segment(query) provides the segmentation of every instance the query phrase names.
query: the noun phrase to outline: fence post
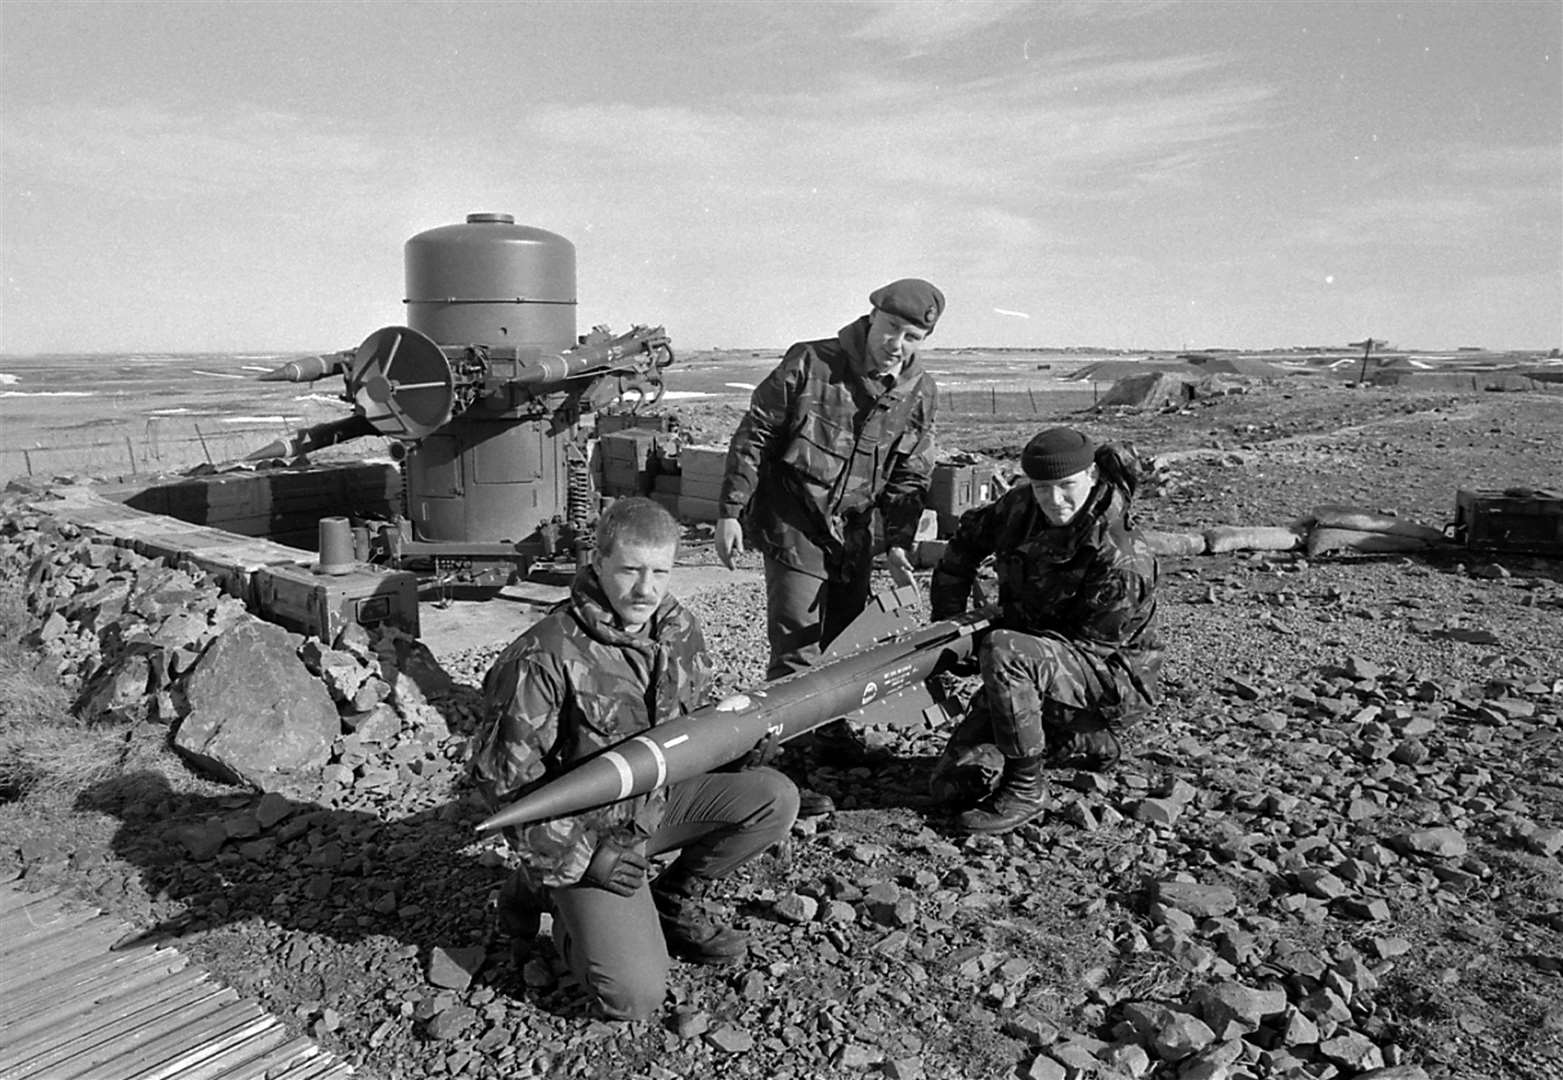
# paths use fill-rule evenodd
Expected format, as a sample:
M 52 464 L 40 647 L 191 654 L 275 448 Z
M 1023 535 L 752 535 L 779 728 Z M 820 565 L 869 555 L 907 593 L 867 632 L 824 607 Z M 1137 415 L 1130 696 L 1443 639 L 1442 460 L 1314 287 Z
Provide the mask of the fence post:
M 1028 396 L 1034 416 L 1038 411 L 1033 389 L 1028 386 L 1027 391 Z
M 198 423 L 193 423 L 194 428 L 203 448 L 203 452 L 209 465 L 213 463 L 210 452 L 203 434 Z
M 996 394 L 996 386 L 990 386 L 990 412 L 993 416 L 997 414 Z
M 24 458 L 25 466 L 29 477 L 33 476 L 33 469 L 29 450 L 24 447 L 22 451 Z
M 130 437 L 127 432 L 124 437 L 130 462 L 130 466 L 132 475 L 136 475 L 137 471 L 136 466 L 134 449 Z

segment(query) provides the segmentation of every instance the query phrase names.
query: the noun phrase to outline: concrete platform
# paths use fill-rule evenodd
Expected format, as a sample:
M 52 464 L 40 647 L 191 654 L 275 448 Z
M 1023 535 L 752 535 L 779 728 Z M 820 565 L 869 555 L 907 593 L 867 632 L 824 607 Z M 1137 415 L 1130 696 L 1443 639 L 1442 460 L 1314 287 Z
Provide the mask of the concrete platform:
M 553 606 L 567 598 L 568 586 L 530 581 L 504 587 L 489 599 L 441 599 L 432 595 L 423 596 L 419 606 L 420 638 L 439 659 L 505 644 L 542 618 Z M 690 598 L 706 592 L 763 583 L 763 573 L 759 568 L 731 570 L 708 564 L 675 566 L 671 588 L 675 596 Z

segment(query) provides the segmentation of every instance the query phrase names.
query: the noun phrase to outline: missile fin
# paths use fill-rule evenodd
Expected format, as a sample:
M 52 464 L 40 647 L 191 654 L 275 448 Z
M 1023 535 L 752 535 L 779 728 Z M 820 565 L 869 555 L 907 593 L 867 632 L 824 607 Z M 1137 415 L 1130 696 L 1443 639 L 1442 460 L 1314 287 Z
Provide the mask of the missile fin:
M 919 681 L 909 684 L 892 693 L 876 699 L 852 712 L 845 714 L 845 719 L 855 724 L 908 727 L 927 719 L 930 710 L 937 708 L 925 682 Z
M 843 659 L 896 635 L 915 629 L 921 623 L 920 600 L 915 587 L 900 587 L 872 596 L 864 611 L 835 638 L 821 656 L 821 662 Z

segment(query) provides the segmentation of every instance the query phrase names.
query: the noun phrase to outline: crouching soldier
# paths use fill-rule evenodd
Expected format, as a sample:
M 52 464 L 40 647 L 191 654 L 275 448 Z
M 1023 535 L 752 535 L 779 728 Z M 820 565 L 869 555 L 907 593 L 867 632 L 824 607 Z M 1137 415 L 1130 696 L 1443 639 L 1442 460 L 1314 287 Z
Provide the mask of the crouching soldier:
M 702 902 L 706 887 L 786 836 L 797 814 L 798 793 L 791 780 L 773 769 L 758 767 L 713 772 L 595 810 L 506 831 L 522 867 L 501 894 L 501 920 L 513 927 L 536 923 L 529 907 L 541 898 L 553 909 L 556 943 L 570 968 L 608 1019 L 645 1019 L 662 1005 L 671 954 L 697 963 L 735 962 L 747 951 L 744 935 L 712 918 Z M 558 775 L 580 759 L 704 704 L 711 667 L 697 620 L 667 591 L 679 535 L 677 522 L 660 505 L 644 497 L 618 500 L 600 517 L 594 561 L 577 574 L 567 603 L 518 637 L 498 658 L 484 679 L 485 725 L 477 737 L 468 770 L 496 809 L 524 789 Z M 679 849 L 678 856 L 661 875 L 650 881 L 655 857 Z
M 1116 731 L 1143 714 L 1154 699 L 1163 650 L 1155 629 L 1157 560 L 1132 527 L 1129 510 L 1137 474 L 1132 454 L 1111 445 L 1096 447 L 1086 435 L 1065 427 L 1038 433 L 1024 448 L 1021 465 L 1026 478 L 994 502 L 965 513 L 931 581 L 932 619 L 948 619 L 964 611 L 981 562 L 993 554 L 999 589 L 997 616 L 978 653 L 982 686 L 933 771 L 932 793 L 947 800 L 977 802 L 958 816 L 961 827 L 974 833 L 1004 833 L 1039 816 L 1046 807 L 1044 765 L 1077 763 L 1104 768 L 1119 756 Z

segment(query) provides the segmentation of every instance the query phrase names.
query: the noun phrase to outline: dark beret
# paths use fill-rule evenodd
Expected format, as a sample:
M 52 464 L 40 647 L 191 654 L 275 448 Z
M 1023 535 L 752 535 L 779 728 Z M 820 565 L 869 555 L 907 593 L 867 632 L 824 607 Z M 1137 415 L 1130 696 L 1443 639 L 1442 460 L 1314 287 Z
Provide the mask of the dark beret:
M 1071 428 L 1059 427 L 1045 430 L 1032 438 L 1023 450 L 1021 462 L 1022 470 L 1029 479 L 1043 481 L 1057 481 L 1084 471 L 1093 464 L 1096 448 L 1088 436 Z
M 874 308 L 899 317 L 929 332 L 933 329 L 945 306 L 945 297 L 939 289 L 927 281 L 913 278 L 907 278 L 895 281 L 876 290 L 870 294 L 869 299 Z

